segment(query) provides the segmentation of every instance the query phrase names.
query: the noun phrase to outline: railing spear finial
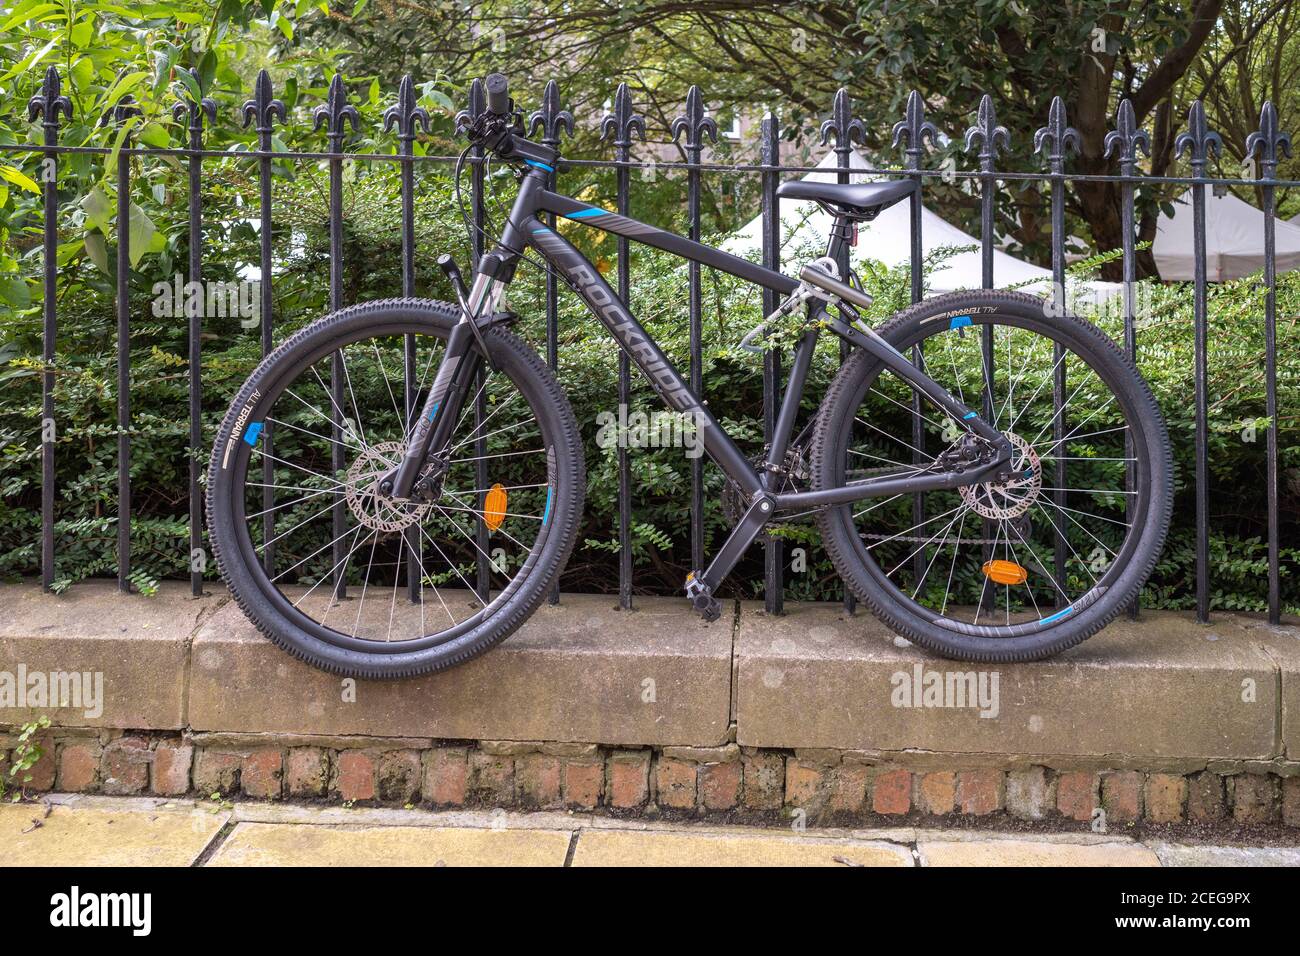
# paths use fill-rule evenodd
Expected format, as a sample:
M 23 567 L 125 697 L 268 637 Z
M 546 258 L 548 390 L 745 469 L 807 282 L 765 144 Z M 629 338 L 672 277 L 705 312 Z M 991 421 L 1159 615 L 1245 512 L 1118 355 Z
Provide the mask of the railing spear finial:
M 72 119 L 72 105 L 69 98 L 61 94 L 61 79 L 56 67 L 50 66 L 45 72 L 40 93 L 30 98 L 28 105 L 28 120 L 33 121 L 40 117 L 46 127 L 57 127 L 60 114 L 67 119 Z
M 601 120 L 601 139 L 612 138 L 615 147 L 630 148 L 635 137 L 644 141 L 646 132 L 644 119 L 641 115 L 634 112 L 630 90 L 625 82 L 619 84 L 614 100 L 613 110 Z
M 918 169 L 920 165 L 920 158 L 924 151 L 924 143 L 928 139 L 932 146 L 937 140 L 938 132 L 934 124 L 925 119 L 925 103 L 918 91 L 912 90 L 909 94 L 905 109 L 905 118 L 894 125 L 892 129 L 892 147 L 896 148 L 904 144 L 907 167 L 913 169 Z
M 837 153 L 845 154 L 851 149 L 854 142 L 865 146 L 866 134 L 866 126 L 861 120 L 853 117 L 851 98 L 846 88 L 840 88 L 833 97 L 831 117 L 820 125 L 820 145 L 827 145 L 833 136 L 835 143 L 835 149 Z
M 178 100 L 172 107 L 172 113 L 177 122 L 183 122 L 188 118 L 188 128 L 191 133 L 202 133 L 205 115 L 210 125 L 216 122 L 216 104 L 212 99 L 201 95 L 199 84 L 199 74 L 197 69 L 181 71 L 193 80 L 194 85 L 192 89 L 186 82 L 178 85 L 183 89 Z
M 413 140 L 417 133 L 417 128 L 422 127 L 425 133 L 429 131 L 430 117 L 427 110 L 419 106 L 411 76 L 407 74 L 401 78 L 396 103 L 385 110 L 383 117 L 383 131 L 387 133 L 396 128 L 400 140 Z
M 346 126 L 350 124 L 354 132 L 358 129 L 360 116 L 356 108 L 348 104 L 341 73 L 335 73 L 329 85 L 326 103 L 313 111 L 313 132 L 325 128 L 332 145 L 332 151 L 336 151 L 346 133 Z
M 241 106 L 242 125 L 246 128 L 254 121 L 256 133 L 269 135 L 273 128 L 274 119 L 278 119 L 281 124 L 287 123 L 285 105 L 278 99 L 274 98 L 271 79 L 268 72 L 264 69 L 259 72 L 255 82 L 254 96 Z
M 1118 155 L 1123 173 L 1131 176 L 1140 154 L 1150 155 L 1150 138 L 1148 133 L 1138 127 L 1131 101 L 1126 98 L 1120 102 L 1116 118 L 1116 129 L 1107 134 L 1104 141 L 1104 157 Z
M 691 85 L 687 94 L 684 113 L 676 118 L 671 125 L 670 130 L 674 143 L 685 136 L 684 146 L 689 151 L 694 151 L 698 156 L 698 151 L 703 148 L 705 137 L 716 144 L 718 135 L 718 128 L 714 119 L 707 115 L 698 85 Z
M 558 85 L 555 80 L 550 80 L 546 85 L 543 94 L 541 108 L 533 112 L 529 118 L 529 136 L 541 131 L 541 141 L 545 144 L 553 147 L 559 144 L 562 131 L 572 136 L 574 131 L 573 116 L 569 111 L 562 109 Z

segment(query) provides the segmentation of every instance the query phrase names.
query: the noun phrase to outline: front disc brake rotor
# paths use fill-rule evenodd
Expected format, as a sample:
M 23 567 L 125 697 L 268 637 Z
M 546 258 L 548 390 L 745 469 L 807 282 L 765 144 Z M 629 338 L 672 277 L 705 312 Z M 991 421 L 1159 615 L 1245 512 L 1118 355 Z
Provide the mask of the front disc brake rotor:
M 382 494 L 379 490 L 379 481 L 384 474 L 392 470 L 401 459 L 405 449 L 403 444 L 398 442 L 384 442 L 369 447 L 359 455 L 348 470 L 346 499 L 350 509 L 359 522 L 369 528 L 387 532 L 398 532 L 422 520 L 433 505 L 414 501 L 397 501 Z

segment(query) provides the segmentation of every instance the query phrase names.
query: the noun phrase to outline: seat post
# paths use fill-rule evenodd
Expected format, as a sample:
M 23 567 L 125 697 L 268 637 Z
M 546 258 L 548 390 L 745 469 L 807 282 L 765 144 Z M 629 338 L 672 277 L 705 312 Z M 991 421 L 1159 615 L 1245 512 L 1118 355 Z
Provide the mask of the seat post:
M 835 220 L 827 241 L 826 256 L 833 259 L 843 272 L 844 254 L 852 238 L 853 218 L 841 211 L 836 211 Z M 846 276 L 842 274 L 839 278 L 843 281 L 847 281 Z

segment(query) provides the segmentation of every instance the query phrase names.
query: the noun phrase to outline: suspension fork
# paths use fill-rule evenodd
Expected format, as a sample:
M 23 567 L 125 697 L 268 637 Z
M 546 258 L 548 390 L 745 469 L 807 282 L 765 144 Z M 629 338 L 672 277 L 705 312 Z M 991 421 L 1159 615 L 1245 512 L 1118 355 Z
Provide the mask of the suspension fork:
M 450 443 L 468 392 L 485 362 L 485 356 L 476 346 L 483 341 L 478 316 L 494 312 L 505 283 L 480 271 L 467 299 L 460 297 L 462 318 L 453 328 L 448 338 L 445 352 L 427 396 L 407 439 L 404 456 L 397 468 L 384 475 L 379 484 L 381 493 L 396 500 L 409 499 L 422 471 L 431 459 L 445 454 Z

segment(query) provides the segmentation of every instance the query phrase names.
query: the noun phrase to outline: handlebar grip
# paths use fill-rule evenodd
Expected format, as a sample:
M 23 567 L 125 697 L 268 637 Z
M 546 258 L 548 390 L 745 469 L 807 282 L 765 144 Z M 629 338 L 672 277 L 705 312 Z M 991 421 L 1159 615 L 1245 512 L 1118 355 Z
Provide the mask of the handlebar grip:
M 485 78 L 484 85 L 486 96 L 486 107 L 488 111 L 499 116 L 507 116 L 510 111 L 510 98 L 508 90 L 508 79 L 500 73 L 491 73 Z

